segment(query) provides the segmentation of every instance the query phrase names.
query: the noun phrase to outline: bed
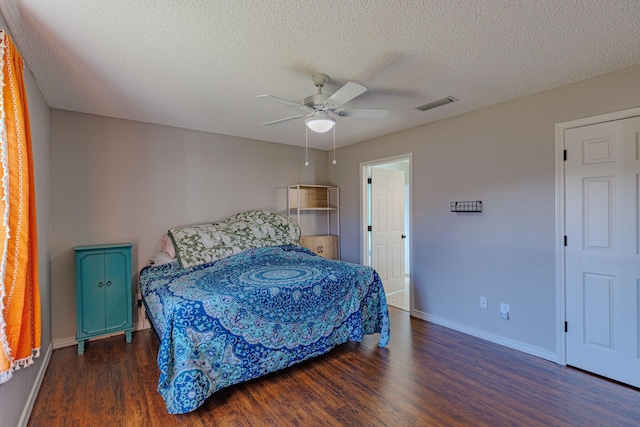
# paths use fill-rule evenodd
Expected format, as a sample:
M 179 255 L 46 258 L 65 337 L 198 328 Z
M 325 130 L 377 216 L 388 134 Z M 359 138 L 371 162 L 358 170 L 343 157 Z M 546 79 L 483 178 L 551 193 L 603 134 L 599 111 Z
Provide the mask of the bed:
M 373 268 L 347 262 L 327 260 L 299 245 L 300 228 L 287 217 L 264 211 L 251 211 L 234 216 L 222 222 L 171 229 L 169 235 L 176 252 L 176 259 L 163 264 L 146 267 L 140 272 L 140 288 L 147 314 L 160 340 L 158 363 L 160 374 L 158 390 L 164 399 L 169 413 L 178 414 L 196 410 L 211 395 L 222 388 L 265 375 L 328 352 L 337 345 L 350 341 L 361 341 L 365 334 L 379 333 L 378 346 L 385 347 L 389 340 L 389 317 L 384 291 L 379 277 Z

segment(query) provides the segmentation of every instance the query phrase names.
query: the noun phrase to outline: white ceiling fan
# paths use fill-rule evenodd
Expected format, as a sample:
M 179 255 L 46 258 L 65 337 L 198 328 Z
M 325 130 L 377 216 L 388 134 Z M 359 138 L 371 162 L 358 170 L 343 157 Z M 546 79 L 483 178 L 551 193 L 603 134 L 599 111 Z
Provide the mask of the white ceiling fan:
M 304 117 L 307 127 L 316 132 L 325 132 L 331 129 L 337 121 L 329 114 L 333 114 L 342 117 L 375 118 L 384 118 L 388 113 L 389 109 L 378 109 L 344 108 L 343 105 L 365 92 L 367 88 L 359 84 L 352 82 L 348 82 L 332 95 L 322 93 L 323 87 L 329 79 L 327 75 L 318 73 L 312 75 L 312 80 L 314 84 L 318 89 L 318 93 L 305 98 L 303 104 L 276 97 L 266 94 L 258 95 L 258 98 L 264 98 L 273 100 L 284 104 L 290 106 L 302 109 L 305 113 L 276 120 L 263 123 L 261 125 L 272 125 Z

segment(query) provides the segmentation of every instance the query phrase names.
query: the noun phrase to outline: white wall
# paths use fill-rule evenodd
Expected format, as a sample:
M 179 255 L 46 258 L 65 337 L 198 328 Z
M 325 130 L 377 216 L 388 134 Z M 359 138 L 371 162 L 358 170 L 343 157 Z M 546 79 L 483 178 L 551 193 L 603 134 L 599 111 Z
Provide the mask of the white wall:
M 137 274 L 147 263 L 150 256 L 161 249 L 161 238 L 168 228 L 188 224 L 218 221 L 241 211 L 260 209 L 286 213 L 286 186 L 297 183 L 327 183 L 327 152 L 309 149 L 310 166 L 304 167 L 304 148 L 264 142 L 169 127 L 58 110 L 51 111 L 52 224 L 51 282 L 53 314 L 53 338 L 55 347 L 74 343 L 75 334 L 75 271 L 73 247 L 77 245 L 124 242 L 134 243 L 132 267 L 134 285 L 137 289 Z
M 344 260 L 359 262 L 361 235 L 358 174 L 359 163 L 406 153 L 413 152 L 413 203 L 412 254 L 413 314 L 554 360 L 556 354 L 555 245 L 555 123 L 636 107 L 640 105 L 640 65 L 631 68 L 408 130 L 340 149 L 337 154 L 340 168 L 330 168 L 330 179 L 341 188 L 341 253 Z M 458 214 L 449 212 L 449 201 L 482 200 L 482 214 Z M 498 316 L 500 302 L 511 304 L 511 320 L 505 321 Z M 479 296 L 488 296 L 489 310 L 479 308 Z
M 51 295 L 49 262 L 50 254 L 49 245 L 51 197 L 50 176 L 49 108 L 42 96 L 29 69 L 25 66 L 25 81 L 27 92 L 32 137 L 35 177 L 38 234 L 39 244 L 39 282 L 41 297 L 42 323 L 41 355 L 32 366 L 15 372 L 14 377 L 7 383 L 0 385 L 0 427 L 14 427 L 26 423 L 32 405 L 40 382 L 46 368 L 45 364 L 51 342 Z M 0 28 L 10 33 L 4 20 L 0 15 Z

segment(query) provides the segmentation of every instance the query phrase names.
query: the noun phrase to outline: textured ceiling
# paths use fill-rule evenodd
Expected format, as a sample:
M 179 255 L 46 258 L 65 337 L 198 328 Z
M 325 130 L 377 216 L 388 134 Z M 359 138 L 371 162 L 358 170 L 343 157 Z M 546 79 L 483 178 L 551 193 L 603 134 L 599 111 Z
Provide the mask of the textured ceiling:
M 350 102 L 347 107 L 391 109 L 386 119 L 337 118 L 336 146 L 343 146 L 610 72 L 640 63 L 640 0 L 469 0 L 379 1 L 345 0 L 334 1 L 130 0 L 95 1 L 79 0 L 1 0 L 0 9 L 17 44 L 50 107 L 295 145 L 304 145 L 305 135 L 303 119 L 266 127 L 261 123 L 301 113 L 297 109 L 255 97 L 264 93 L 298 102 L 317 91 L 309 77 L 318 71 L 331 77 L 324 92 L 331 93 L 350 80 L 368 87 L 368 91 Z M 449 94 L 460 101 L 422 113 L 416 107 Z M 331 149 L 331 134 L 309 134 L 310 147 Z

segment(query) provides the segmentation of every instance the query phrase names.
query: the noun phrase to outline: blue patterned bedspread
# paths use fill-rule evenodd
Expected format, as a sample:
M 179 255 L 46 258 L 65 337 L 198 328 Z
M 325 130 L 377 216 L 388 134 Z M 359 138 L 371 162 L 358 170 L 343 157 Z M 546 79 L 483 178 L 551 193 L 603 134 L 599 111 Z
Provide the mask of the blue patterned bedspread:
M 389 321 L 387 305 L 381 280 L 372 268 L 347 262 L 326 260 L 299 246 L 286 245 L 253 249 L 207 264 L 181 270 L 177 262 L 144 268 L 140 275 L 140 286 L 147 312 L 160 338 L 158 361 L 160 372 L 158 390 L 165 400 L 169 414 L 178 414 L 195 410 L 214 392 L 224 387 L 264 375 L 327 352 L 337 345 L 350 341 L 361 341 L 364 334 L 380 333 L 378 346 L 385 347 L 389 340 Z

